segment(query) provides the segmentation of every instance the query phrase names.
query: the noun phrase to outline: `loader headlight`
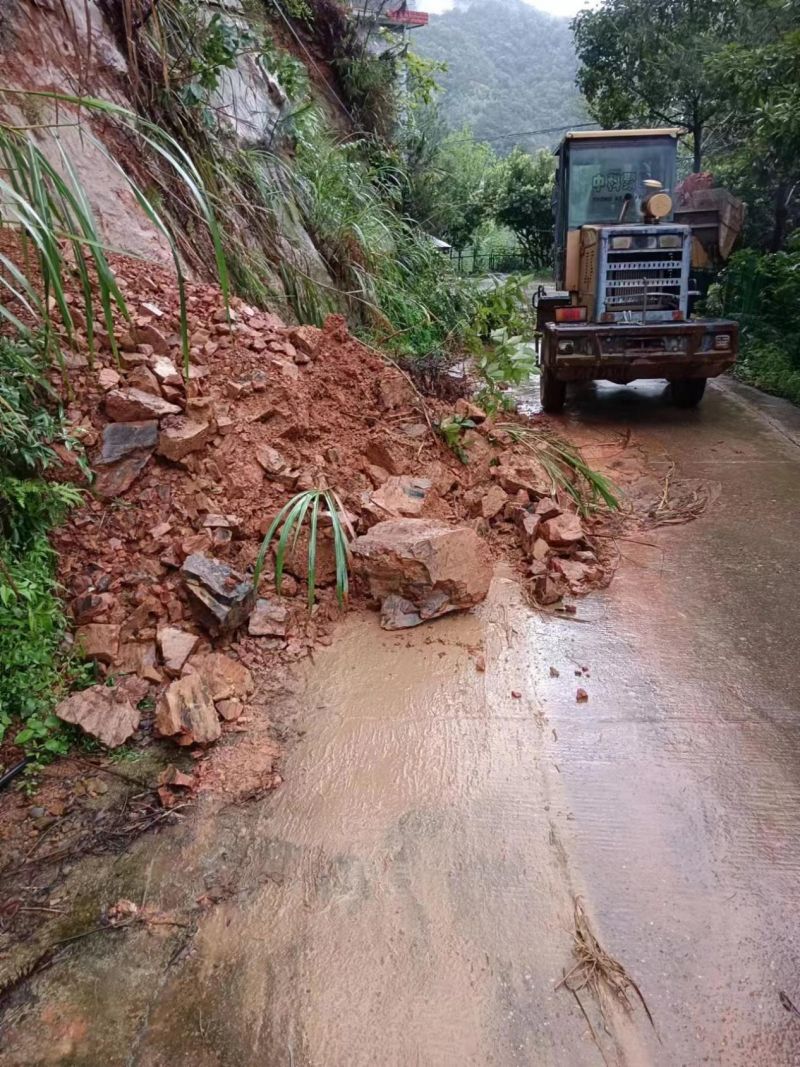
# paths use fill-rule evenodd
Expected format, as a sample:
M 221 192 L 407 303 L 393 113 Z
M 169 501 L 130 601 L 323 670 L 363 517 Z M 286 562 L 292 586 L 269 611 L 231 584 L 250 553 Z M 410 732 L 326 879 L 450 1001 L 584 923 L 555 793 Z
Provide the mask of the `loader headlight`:
M 627 235 L 625 236 L 616 236 L 612 237 L 610 243 L 611 249 L 615 251 L 628 250 L 632 248 L 633 243 L 633 239 L 631 235 Z
M 665 249 L 679 249 L 682 245 L 682 239 L 680 234 L 665 234 L 659 236 L 658 241 L 659 247 Z
M 714 339 L 714 348 L 717 350 L 725 350 L 730 348 L 731 344 L 731 336 L 728 334 L 717 334 Z

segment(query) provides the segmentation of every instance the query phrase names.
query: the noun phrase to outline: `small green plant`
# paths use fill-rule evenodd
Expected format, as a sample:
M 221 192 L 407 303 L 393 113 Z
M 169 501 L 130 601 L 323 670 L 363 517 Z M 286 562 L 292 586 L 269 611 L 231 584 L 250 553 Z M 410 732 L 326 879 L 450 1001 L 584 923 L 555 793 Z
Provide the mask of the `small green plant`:
M 306 69 L 301 62 L 277 46 L 273 38 L 265 35 L 260 44 L 259 60 L 264 68 L 277 79 L 289 100 L 297 100 L 305 96 L 308 89 L 308 78 Z
M 267 0 L 268 4 L 280 15 L 286 14 L 293 19 L 309 24 L 313 21 L 314 13 L 312 6 L 307 0 Z
M 500 408 L 507 409 L 513 404 L 505 390 L 510 385 L 519 385 L 528 379 L 532 374 L 537 373 L 535 348 L 532 342 L 524 340 L 523 335 L 509 336 L 505 328 L 493 331 L 490 347 L 483 347 L 475 361 L 476 369 L 486 384 L 480 398 L 490 411 Z
M 468 455 L 460 442 L 464 431 L 475 428 L 476 424 L 470 417 L 454 414 L 438 422 L 437 431 L 446 444 L 462 463 L 468 464 Z
M 619 510 L 620 502 L 611 481 L 587 464 L 576 449 L 557 437 L 516 424 L 498 424 L 495 428 L 508 434 L 514 441 L 522 444 L 534 454 L 551 479 L 554 488 L 562 489 L 572 497 L 583 515 L 594 509 L 601 503 L 613 510 Z
M 182 101 L 190 107 L 206 103 L 209 94 L 218 88 L 221 70 L 235 68 L 238 55 L 256 42 L 253 35 L 216 13 L 203 28 L 195 47 L 194 54 L 187 64 L 187 79 L 180 92 Z
M 507 336 L 531 337 L 533 330 L 533 324 L 526 308 L 526 298 L 524 288 L 527 278 L 513 275 L 504 281 L 480 292 L 472 319 L 471 326 L 481 340 L 488 344 L 499 330 L 505 331 Z
M 489 413 L 513 408 L 513 399 L 507 392 L 508 385 L 519 385 L 537 372 L 535 348 L 533 342 L 533 323 L 525 307 L 524 278 L 513 276 L 502 283 L 482 291 L 477 295 L 475 308 L 470 324 L 467 342 L 472 353 L 475 369 L 485 383 L 479 395 L 479 401 Z
M 313 489 L 298 493 L 282 508 L 270 526 L 259 550 L 254 569 L 253 581 L 257 588 L 272 541 L 280 529 L 275 552 L 275 588 L 279 593 L 287 557 L 296 551 L 304 523 L 308 521 L 307 580 L 309 610 L 315 603 L 318 546 L 320 533 L 320 518 L 328 519 L 332 528 L 336 575 L 336 591 L 340 606 L 345 605 L 349 590 L 349 540 L 354 534 L 345 510 L 334 491 L 326 489 Z

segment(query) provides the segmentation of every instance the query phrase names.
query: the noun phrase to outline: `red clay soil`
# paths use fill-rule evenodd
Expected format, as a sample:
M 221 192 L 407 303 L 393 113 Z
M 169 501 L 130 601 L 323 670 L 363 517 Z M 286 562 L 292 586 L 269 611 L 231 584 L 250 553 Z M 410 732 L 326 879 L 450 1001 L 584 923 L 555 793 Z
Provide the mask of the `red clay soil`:
M 532 495 L 498 492 L 503 505 L 489 521 L 480 517 L 485 491 L 494 485 L 492 463 L 529 455 L 487 420 L 465 436 L 469 461 L 466 466 L 432 433 L 429 423 L 452 412 L 452 406 L 416 396 L 407 379 L 373 351 L 350 336 L 341 317 L 329 317 L 324 329 L 286 327 L 274 316 L 233 301 L 234 323 L 228 324 L 218 288 L 193 284 L 189 290 L 192 348 L 190 377 L 185 392 L 181 384 L 164 385 L 162 392 L 198 422 L 217 424 L 205 446 L 174 463 L 154 455 L 129 490 L 109 501 L 88 497 L 54 538 L 61 559 L 61 578 L 72 600 L 100 590 L 106 607 L 90 621 L 121 624 L 125 640 L 150 641 L 157 623 L 183 623 L 191 618 L 177 568 L 188 553 L 205 552 L 243 571 L 252 566 L 265 531 L 281 506 L 300 488 L 335 488 L 359 533 L 388 515 L 370 502 L 370 495 L 390 474 L 429 478 L 433 484 L 421 514 L 454 522 L 473 522 L 499 554 L 508 554 L 526 575 L 530 565 L 521 548 L 515 515 Z M 71 369 L 68 417 L 91 458 L 96 455 L 107 418 L 100 371 L 117 369 L 121 387 L 141 381 L 154 354 L 142 338 L 154 339 L 179 365 L 177 291 L 168 271 L 121 258 L 114 265 L 134 319 L 133 328 L 121 328 L 121 365 L 116 367 L 110 351 L 100 352 L 93 367 Z M 286 642 L 238 637 L 237 652 L 252 669 L 273 666 L 276 651 L 283 660 L 301 656 L 326 636 L 337 611 L 328 593 L 310 621 L 304 610 L 305 589 L 293 581 L 286 583 L 290 606 L 297 608 L 297 624 Z M 257 457 L 266 445 L 285 459 L 288 473 L 270 478 Z M 608 576 L 602 566 L 591 574 L 595 584 Z M 228 517 L 218 529 L 216 516 Z M 269 575 L 261 588 L 269 593 Z

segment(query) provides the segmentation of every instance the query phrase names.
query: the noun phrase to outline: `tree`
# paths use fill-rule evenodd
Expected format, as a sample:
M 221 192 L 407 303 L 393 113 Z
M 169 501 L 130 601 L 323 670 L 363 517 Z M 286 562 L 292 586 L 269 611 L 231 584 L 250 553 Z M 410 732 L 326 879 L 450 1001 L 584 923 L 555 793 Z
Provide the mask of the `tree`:
M 499 162 L 488 182 L 488 193 L 495 220 L 512 231 L 523 246 L 532 264 L 542 264 L 548 260 L 553 244 L 553 221 L 552 200 L 555 163 L 553 155 L 543 149 L 532 156 L 517 146 L 507 158 Z
M 443 137 L 436 147 L 424 154 L 420 150 L 411 173 L 411 196 L 409 211 L 424 229 L 447 241 L 460 251 L 468 246 L 488 213 L 486 183 L 496 163 L 495 153 L 488 145 L 477 142 L 467 129 Z
M 708 68 L 728 109 L 724 131 L 725 151 L 720 151 L 721 170 L 726 180 L 744 194 L 749 204 L 749 230 L 757 242 L 771 251 L 780 251 L 797 209 L 797 191 L 800 180 L 800 30 L 793 29 L 778 35 L 775 40 L 754 45 L 736 44 L 724 49 Z
M 694 171 L 701 171 L 705 135 L 709 124 L 726 108 L 726 101 L 719 94 L 717 81 L 710 72 L 709 60 L 735 39 L 748 15 L 748 4 L 737 0 L 607 0 L 600 9 L 582 11 L 573 22 L 577 54 L 580 62 L 577 81 L 589 104 L 590 112 L 605 127 L 657 124 L 683 127 L 692 137 Z

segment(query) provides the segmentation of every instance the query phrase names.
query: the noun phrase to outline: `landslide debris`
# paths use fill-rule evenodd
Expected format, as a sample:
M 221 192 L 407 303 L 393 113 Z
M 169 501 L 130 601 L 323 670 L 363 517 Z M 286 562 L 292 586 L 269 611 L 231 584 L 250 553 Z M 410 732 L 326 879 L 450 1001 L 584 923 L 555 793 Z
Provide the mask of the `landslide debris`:
M 150 699 L 141 724 L 183 744 L 208 744 L 245 712 L 253 689 L 240 684 L 222 692 L 197 665 L 217 651 L 244 670 L 270 676 L 323 642 L 338 612 L 334 593 L 335 571 L 330 528 L 321 523 L 316 578 L 318 602 L 310 616 L 304 603 L 307 535 L 288 554 L 279 597 L 269 559 L 257 589 L 251 576 L 263 536 L 291 495 L 310 489 L 335 489 L 357 534 L 353 547 L 354 605 L 375 601 L 387 628 L 407 627 L 480 602 L 488 588 L 493 557 L 509 557 L 538 603 L 546 605 L 609 579 L 613 560 L 592 535 L 597 519 L 582 519 L 536 457 L 470 401 L 422 400 L 405 375 L 349 334 L 343 318 L 331 315 L 322 328 L 288 325 L 275 315 L 234 300 L 228 314 L 217 286 L 198 284 L 188 286 L 191 347 L 188 375 L 181 372 L 177 287 L 167 271 L 118 256 L 112 263 L 134 320 L 120 326 L 121 352 L 116 362 L 104 332 L 92 367 L 84 350 L 71 357 L 67 411 L 74 432 L 84 443 L 96 476 L 82 505 L 56 535 L 61 577 L 81 647 L 110 676 L 134 675 L 148 684 Z M 475 424 L 461 439 L 466 465 L 429 429 L 457 412 Z M 83 729 L 110 744 L 122 734 L 97 726 L 91 714 L 81 713 Z M 76 722 L 75 703 L 67 702 L 58 711 Z M 68 466 L 68 477 L 79 480 L 79 467 Z

